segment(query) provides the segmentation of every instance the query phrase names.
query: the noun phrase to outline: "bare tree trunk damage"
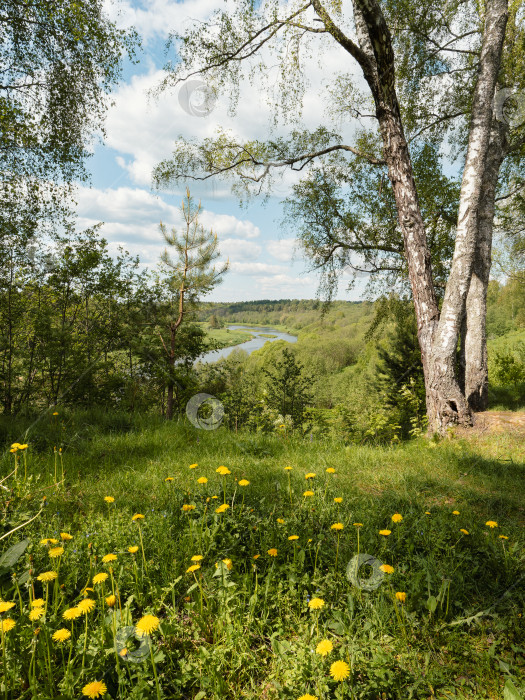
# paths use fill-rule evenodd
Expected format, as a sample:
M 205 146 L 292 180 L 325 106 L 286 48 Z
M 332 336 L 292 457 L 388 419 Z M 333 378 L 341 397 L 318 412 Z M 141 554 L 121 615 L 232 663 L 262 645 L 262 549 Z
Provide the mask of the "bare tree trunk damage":
M 462 344 L 464 351 L 464 393 L 470 409 L 478 412 L 488 409 L 488 366 L 486 328 L 486 301 L 491 261 L 491 254 L 496 190 L 500 167 L 505 156 L 506 136 L 507 127 L 504 123 L 494 121 L 492 127 L 486 165 L 483 177 L 478 222 L 478 242 L 466 304 L 464 327 L 462 334 Z
M 478 246 L 478 225 L 479 207 L 482 194 L 482 181 L 488 153 L 493 111 L 493 102 L 507 20 L 507 0 L 490 0 L 487 3 L 478 81 L 474 93 L 468 146 L 460 196 L 455 248 L 451 269 L 445 292 L 441 313 L 432 348 L 428 379 L 426 383 L 427 397 L 427 411 L 430 432 L 442 432 L 451 424 L 457 423 L 470 425 L 472 421 L 470 409 L 456 378 L 455 365 L 457 345 Z

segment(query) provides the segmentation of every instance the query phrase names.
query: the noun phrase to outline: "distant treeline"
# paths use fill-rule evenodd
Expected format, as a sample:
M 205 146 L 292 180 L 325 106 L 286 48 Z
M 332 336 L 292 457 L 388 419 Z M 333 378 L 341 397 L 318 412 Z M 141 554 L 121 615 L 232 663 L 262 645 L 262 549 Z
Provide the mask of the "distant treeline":
M 240 302 L 202 303 L 199 313 L 199 320 L 208 321 L 214 316 L 224 323 L 237 323 L 281 326 L 291 331 L 298 331 L 315 322 L 322 317 L 330 318 L 332 323 L 335 318 L 344 319 L 350 323 L 355 322 L 363 315 L 368 315 L 375 304 L 369 301 L 335 301 L 329 306 L 316 299 L 297 300 L 293 299 L 281 299 L 279 300 L 263 300 Z

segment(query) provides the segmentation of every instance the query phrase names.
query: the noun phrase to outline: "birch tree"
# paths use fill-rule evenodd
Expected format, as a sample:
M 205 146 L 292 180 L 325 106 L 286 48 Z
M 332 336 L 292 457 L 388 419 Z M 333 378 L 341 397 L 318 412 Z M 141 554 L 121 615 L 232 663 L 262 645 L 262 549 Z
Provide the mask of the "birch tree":
M 493 118 L 493 103 L 508 15 L 507 0 L 488 0 L 482 20 L 481 40 L 475 85 L 466 113 L 468 123 L 465 160 L 459 202 L 454 255 L 440 311 L 432 276 L 432 262 L 416 186 L 396 81 L 396 62 L 392 30 L 396 30 L 388 12 L 389 7 L 374 0 L 355 0 L 351 17 L 338 2 L 323 3 L 319 0 L 281 5 L 270 0 L 256 9 L 250 1 L 238 1 L 233 12 L 219 12 L 212 20 L 180 37 L 180 64 L 166 79 L 161 87 L 166 88 L 197 74 L 205 76 L 219 87 L 230 84 L 236 97 L 242 62 L 259 55 L 258 71 L 264 72 L 263 50 L 274 48 L 280 52 L 283 82 L 280 105 L 288 114 L 302 96 L 302 65 L 298 57 L 302 42 L 314 36 L 326 42 L 336 42 L 348 55 L 349 69 L 354 61 L 359 66 L 369 91 L 381 143 L 381 154 L 372 153 L 358 144 L 345 144 L 340 136 L 323 128 L 313 132 L 293 131 L 288 141 L 276 139 L 265 142 L 241 142 L 223 131 L 199 144 L 178 143 L 172 157 L 159 164 L 154 175 L 159 187 L 184 178 L 206 179 L 215 176 L 237 176 L 233 190 L 243 194 L 252 185 L 257 193 L 271 183 L 273 173 L 286 168 L 298 170 L 336 151 L 356 156 L 375 166 L 386 166 L 394 197 L 416 316 L 425 380 L 429 426 L 432 431 L 443 431 L 450 423 L 471 423 L 471 411 L 456 377 L 455 356 L 479 241 L 478 221 Z M 429 39 L 436 43 L 436 53 L 462 41 L 470 34 L 452 31 L 452 39 L 444 38 L 441 25 L 436 36 Z

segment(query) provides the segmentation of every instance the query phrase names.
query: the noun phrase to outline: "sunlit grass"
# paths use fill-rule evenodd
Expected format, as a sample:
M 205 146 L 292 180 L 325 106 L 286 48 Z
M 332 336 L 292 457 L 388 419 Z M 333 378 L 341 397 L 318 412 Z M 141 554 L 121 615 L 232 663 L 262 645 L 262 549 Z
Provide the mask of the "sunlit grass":
M 25 537 L 31 541 L 15 567 L 15 579 L 8 570 L 1 579 L 3 600 L 15 604 L 0 614 L 3 622 L 4 698 L 98 697 L 131 698 L 303 698 L 426 698 L 501 698 L 505 681 L 523 685 L 523 585 L 523 445 L 513 436 L 500 437 L 498 445 L 451 440 L 436 444 L 422 440 L 397 447 L 350 447 L 285 438 L 199 431 L 186 425 L 139 418 L 123 432 L 108 432 L 109 417 L 87 430 L 87 415 L 62 415 L 64 480 L 52 447 L 33 448 L 43 442 L 46 425 L 27 435 L 27 479 L 19 465 L 16 482 L 10 477 L 4 503 L 4 531 L 18 526 L 47 504 L 39 517 L 1 542 L 4 549 Z M 346 568 L 357 553 L 372 555 L 381 563 L 383 579 L 373 591 L 354 586 Z M 12 472 L 15 455 L 6 442 L 2 473 Z M 364 565 L 352 580 L 366 579 L 372 571 Z M 36 599 L 44 612 L 29 619 Z M 230 473 L 216 472 L 222 464 Z

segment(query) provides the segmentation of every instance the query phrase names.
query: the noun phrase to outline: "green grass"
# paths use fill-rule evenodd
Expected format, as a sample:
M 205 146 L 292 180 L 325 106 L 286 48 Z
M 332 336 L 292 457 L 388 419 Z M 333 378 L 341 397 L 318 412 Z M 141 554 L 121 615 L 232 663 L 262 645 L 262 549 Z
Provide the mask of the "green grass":
M 221 344 L 221 347 L 228 347 L 244 343 L 254 337 L 253 335 L 241 330 L 230 330 L 226 328 L 210 328 L 208 323 L 199 323 L 205 330 L 209 338 Z
M 38 518 L 0 543 L 3 550 L 27 536 L 29 545 L 16 565 L 17 580 L 4 572 L 1 597 L 17 605 L 7 613 L 17 626 L 6 634 L 7 687 L 0 690 L 10 698 L 78 698 L 85 683 L 103 680 L 113 698 L 297 699 L 308 693 L 317 698 L 402 699 L 410 698 L 501 699 L 505 682 L 525 690 L 523 655 L 525 445 L 514 436 L 479 437 L 468 442 L 452 438 L 437 444 L 419 440 L 396 447 L 350 446 L 272 436 L 200 431 L 185 423 L 167 423 L 153 417 L 61 412 L 59 417 L 45 416 L 23 437 L 28 421 L 0 422 L 4 444 L 28 442 L 26 483 L 21 462 L 16 483 L 10 476 L 2 507 L 4 532 L 31 518 L 47 502 Z M 58 583 L 51 584 L 47 615 L 33 624 L 28 620 L 29 598 L 46 596 L 37 575 L 58 565 L 39 540 L 66 532 L 74 536 L 61 559 Z M 135 625 L 147 613 L 161 621 L 140 664 L 117 656 L 113 645 L 114 631 Z M 346 568 L 356 553 L 360 550 L 395 568 L 369 592 L 350 583 Z M 73 625 L 73 642 L 64 643 L 65 658 L 51 635 L 59 628 L 72 629 L 60 614 L 80 601 L 87 583 L 98 606 L 88 617 L 87 638 L 84 617 Z M 100 587 L 90 584 L 95 573 L 110 571 L 100 558 L 109 553 L 117 554 L 112 573 L 121 603 L 103 614 Z M 349 664 L 350 678 L 338 683 L 329 674 L 331 664 L 339 659 Z M 62 465 L 52 446 L 63 445 L 64 484 L 55 485 L 55 457 L 60 482 Z M 334 650 L 324 658 L 314 651 L 321 639 L 330 639 Z M 6 451 L 1 468 L 6 476 L 12 467 L 14 456 Z M 310 610 L 307 602 L 316 596 L 325 601 L 319 612 Z M 204 556 L 198 571 L 186 573 L 196 554 Z M 394 592 L 406 592 L 406 604 L 395 602 Z M 232 474 L 220 478 L 215 469 L 226 465 Z M 214 511 L 223 500 L 230 506 L 222 515 Z M 338 521 L 345 526 L 339 534 L 330 527 Z M 402 523 L 392 523 L 393 513 L 403 514 Z M 126 551 L 130 545 L 140 546 L 136 555 Z M 136 512 L 146 516 L 137 523 L 131 520 Z M 499 523 L 494 530 L 484 525 L 489 520 Z M 195 481 L 203 475 L 209 480 L 202 486 Z M 139 645 L 130 638 L 129 652 Z M 231 559 L 231 570 L 220 561 Z M 358 576 L 369 576 L 364 565 Z M 266 553 L 276 547 L 276 558 Z M 315 496 L 302 496 L 310 488 Z

